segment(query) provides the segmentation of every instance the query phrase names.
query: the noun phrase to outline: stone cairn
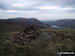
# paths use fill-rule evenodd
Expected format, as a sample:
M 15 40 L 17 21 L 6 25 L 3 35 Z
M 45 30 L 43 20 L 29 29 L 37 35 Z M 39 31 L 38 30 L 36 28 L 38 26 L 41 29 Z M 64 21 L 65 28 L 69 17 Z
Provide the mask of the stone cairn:
M 34 26 L 30 26 L 26 28 L 25 29 L 25 30 L 20 32 L 13 37 L 12 40 L 13 44 L 18 44 L 23 45 L 29 43 L 33 40 L 37 39 L 41 32 L 41 31 Z

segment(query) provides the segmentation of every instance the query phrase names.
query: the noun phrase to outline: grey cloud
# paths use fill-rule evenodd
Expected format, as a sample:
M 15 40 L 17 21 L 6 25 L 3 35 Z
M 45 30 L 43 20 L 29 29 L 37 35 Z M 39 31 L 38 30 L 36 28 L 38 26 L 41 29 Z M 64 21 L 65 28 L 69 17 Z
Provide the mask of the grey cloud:
M 74 8 L 75 8 L 75 0 L 0 0 L 0 8 L 1 10 L 4 10 L 4 12 L 0 12 L 0 17 L 3 17 L 3 14 L 6 17 L 6 16 L 9 17 L 9 16 L 12 17 L 12 16 L 16 15 L 16 18 L 18 15 L 20 16 L 21 15 L 21 16 L 24 16 L 24 13 L 22 13 L 20 14 L 16 12 L 14 15 L 12 13 L 10 14 L 7 13 L 7 12 L 5 12 L 5 11 L 8 11 L 8 10 L 16 10 L 16 11 L 37 11 L 36 13 L 33 13 L 33 15 L 32 16 L 34 16 L 34 17 L 39 17 L 39 18 L 42 18 L 41 16 L 44 16 L 45 17 L 47 16 L 47 14 L 50 14 L 50 13 L 53 14 L 52 16 L 58 13 L 59 12 L 49 11 L 49 10 L 40 10 L 41 9 L 35 8 L 39 6 L 45 6 L 45 5 L 48 5 L 48 6 L 57 6 L 61 8 L 67 8 L 68 7 L 68 8 L 73 8 L 73 9 L 70 9 L 62 13 L 75 13 L 75 9 Z M 12 6 L 13 4 L 18 4 L 21 3 L 24 4 L 27 3 L 31 5 L 25 6 L 24 7 L 16 7 L 16 6 Z M 25 14 L 26 15 L 28 16 L 31 13 Z M 45 14 L 45 15 L 42 14 Z M 12 16 L 9 15 L 12 15 Z M 39 16 L 36 16 L 39 15 Z M 54 13 L 56 13 L 54 14 Z M 73 15 L 75 15 L 73 14 Z M 40 15 L 42 15 L 40 16 Z M 49 17 L 49 15 L 48 16 Z M 61 15 L 60 16 L 61 17 Z M 45 15 L 46 15 L 46 16 Z M 58 17 L 57 17 L 58 18 Z
M 5 0 L 0 0 L 0 7 L 1 9 L 30 10 L 31 9 L 31 10 L 34 10 L 34 6 L 37 7 L 37 6 L 44 6 L 44 5 L 56 5 L 56 6 L 60 6 L 60 7 L 75 7 L 75 0 L 29 0 L 29 1 L 33 1 L 31 3 L 33 2 L 33 3 L 35 3 L 34 5 L 31 5 L 29 7 L 24 7 L 24 8 L 16 8 L 16 7 L 10 6 L 16 3 L 20 3 L 20 2 L 22 3 L 22 2 L 25 3 L 25 1 L 27 1 L 27 0 L 11 0 L 11 1 L 10 0 L 7 0 L 5 1 Z M 36 8 L 35 10 L 37 10 Z M 21 1 L 23 1 L 21 2 Z M 20 1 L 20 2 L 19 2 Z M 30 7 L 30 8 L 29 7 Z
M 6 9 L 6 5 L 4 4 L 0 4 L 0 9 Z

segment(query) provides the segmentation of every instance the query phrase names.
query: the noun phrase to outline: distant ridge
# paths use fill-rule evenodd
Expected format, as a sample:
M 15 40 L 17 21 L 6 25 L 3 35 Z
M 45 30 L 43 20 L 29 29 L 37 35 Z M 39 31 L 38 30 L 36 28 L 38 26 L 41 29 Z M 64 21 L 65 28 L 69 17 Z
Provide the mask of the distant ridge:
M 44 22 L 45 24 L 57 26 L 65 28 L 75 28 L 75 19 L 62 19 L 60 20 L 52 21 L 48 21 Z
M 2 31 L 15 31 L 16 30 L 17 31 L 22 30 L 27 27 L 33 25 L 37 27 L 38 28 L 48 28 L 48 26 L 42 22 L 35 18 L 11 18 L 7 19 L 0 19 L 0 27 L 1 25 L 0 30 L 0 31 L 4 32 Z

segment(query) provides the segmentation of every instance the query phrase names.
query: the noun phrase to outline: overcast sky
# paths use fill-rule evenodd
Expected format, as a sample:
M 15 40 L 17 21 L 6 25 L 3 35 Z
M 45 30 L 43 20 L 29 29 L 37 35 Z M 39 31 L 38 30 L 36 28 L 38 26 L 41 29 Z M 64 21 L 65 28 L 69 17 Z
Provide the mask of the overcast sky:
M 34 18 L 38 18 L 40 20 L 48 20 L 46 19 L 50 20 L 63 19 L 75 19 L 75 0 L 0 0 L 0 19 L 5 19 L 13 17 L 19 17 L 32 18 L 30 17 Z

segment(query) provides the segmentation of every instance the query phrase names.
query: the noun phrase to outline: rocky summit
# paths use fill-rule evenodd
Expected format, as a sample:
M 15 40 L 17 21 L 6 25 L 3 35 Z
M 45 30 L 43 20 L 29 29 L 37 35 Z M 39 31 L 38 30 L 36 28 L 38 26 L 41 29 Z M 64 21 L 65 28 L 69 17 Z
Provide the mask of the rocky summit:
M 17 44 L 22 45 L 29 43 L 34 40 L 38 38 L 38 37 L 41 33 L 40 29 L 39 31 L 35 26 L 30 26 L 26 28 L 24 28 L 26 29 L 22 31 L 17 34 L 12 38 L 11 37 L 13 44 Z

